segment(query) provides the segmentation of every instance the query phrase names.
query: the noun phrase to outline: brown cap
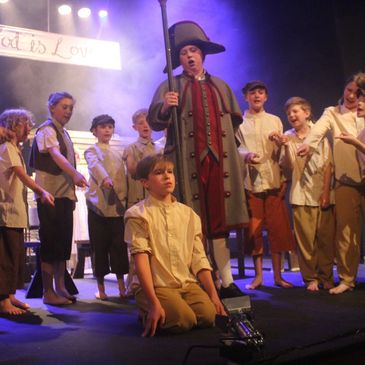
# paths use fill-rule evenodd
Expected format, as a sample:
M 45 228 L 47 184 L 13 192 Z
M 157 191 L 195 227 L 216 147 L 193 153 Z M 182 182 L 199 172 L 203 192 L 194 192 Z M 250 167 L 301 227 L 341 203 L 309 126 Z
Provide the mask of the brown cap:
M 246 93 L 255 89 L 264 89 L 268 94 L 268 89 L 265 83 L 261 81 L 257 80 L 255 80 L 250 82 L 249 82 L 242 88 L 242 92 L 245 96 Z
M 113 118 L 110 116 L 106 114 L 102 114 L 95 117 L 92 121 L 91 127 L 90 130 L 91 131 L 101 124 L 112 124 L 114 128 L 115 124 L 115 122 Z

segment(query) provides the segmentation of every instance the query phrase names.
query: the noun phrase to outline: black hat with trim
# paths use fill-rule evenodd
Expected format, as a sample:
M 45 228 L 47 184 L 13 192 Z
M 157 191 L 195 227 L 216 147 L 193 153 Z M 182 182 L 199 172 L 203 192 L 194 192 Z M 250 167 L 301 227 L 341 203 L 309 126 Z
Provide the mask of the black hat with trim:
M 202 28 L 196 23 L 192 21 L 182 21 L 177 23 L 176 23 L 169 28 L 169 36 L 170 40 L 171 52 L 172 67 L 173 69 L 177 68 L 180 64 L 179 53 L 182 48 L 188 45 L 195 45 L 202 51 L 204 55 L 209 54 L 213 54 L 220 53 L 225 51 L 225 47 L 220 44 L 212 42 L 210 40 Z M 164 72 L 167 73 L 167 67 L 165 67 Z

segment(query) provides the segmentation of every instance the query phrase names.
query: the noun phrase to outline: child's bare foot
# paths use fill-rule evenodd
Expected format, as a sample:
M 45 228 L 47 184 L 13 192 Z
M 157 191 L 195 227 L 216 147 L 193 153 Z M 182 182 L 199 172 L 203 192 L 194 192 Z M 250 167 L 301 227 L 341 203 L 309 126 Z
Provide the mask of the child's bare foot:
M 345 284 L 342 283 L 337 286 L 329 290 L 329 293 L 332 294 L 339 294 L 343 293 L 347 291 L 352 291 L 353 289 L 353 288 Z
M 275 280 L 274 282 L 276 286 L 279 286 L 286 289 L 289 288 L 293 288 L 294 286 L 293 284 L 287 281 L 282 278 L 278 279 L 280 280 Z
M 16 306 L 11 303 L 10 298 L 3 299 L 5 300 L 0 301 L 0 312 L 1 314 L 16 315 L 21 315 L 25 313 L 27 311 Z
M 311 281 L 307 286 L 307 290 L 312 291 L 319 291 L 319 287 L 318 282 L 314 280 L 315 281 Z
M 74 303 L 76 302 L 77 298 L 69 293 L 66 289 L 57 289 L 56 292 L 58 296 L 63 297 L 69 300 Z
M 17 307 L 26 311 L 27 310 L 30 308 L 30 305 L 26 303 L 22 302 L 15 297 L 14 294 L 10 294 L 9 297 L 10 301 L 13 306 Z
M 253 290 L 257 289 L 263 284 L 263 280 L 262 277 L 255 277 L 255 278 L 251 283 L 246 285 L 245 288 L 249 290 Z
M 50 293 L 45 293 L 43 296 L 43 302 L 44 304 L 55 305 L 68 305 L 73 303 L 72 301 L 65 297 L 59 295 L 54 292 L 48 292 Z
M 105 292 L 103 292 L 99 291 L 95 293 L 95 298 L 100 300 L 104 301 L 108 300 L 108 297 Z

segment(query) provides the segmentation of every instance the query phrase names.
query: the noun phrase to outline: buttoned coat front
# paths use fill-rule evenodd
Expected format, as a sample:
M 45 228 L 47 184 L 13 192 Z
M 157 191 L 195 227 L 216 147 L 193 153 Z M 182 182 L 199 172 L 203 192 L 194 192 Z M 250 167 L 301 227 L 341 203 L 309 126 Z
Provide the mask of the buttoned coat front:
M 236 99 L 230 87 L 222 80 L 206 73 L 204 82 L 209 83 L 212 89 L 218 110 L 216 117 L 219 126 L 222 150 L 218 158 L 222 160 L 222 181 L 216 183 L 223 184 L 222 196 L 214 196 L 209 199 L 223 199 L 225 210 L 225 225 L 228 233 L 231 229 L 239 228 L 249 221 L 244 190 L 242 166 L 239 157 L 235 135 L 235 131 L 242 121 L 242 115 Z M 168 81 L 162 83 L 156 91 L 149 109 L 148 121 L 152 129 L 158 131 L 167 128 L 167 140 L 164 152 L 176 162 L 176 147 L 180 148 L 184 191 L 184 203 L 190 206 L 201 218 L 205 220 L 205 213 L 201 211 L 202 205 L 199 194 L 199 176 L 197 168 L 200 161 L 196 151 L 196 142 L 194 137 L 195 123 L 193 114 L 192 85 L 193 80 L 184 73 L 174 78 L 175 88 L 179 95 L 178 120 L 180 142 L 178 144 L 174 143 L 171 115 L 165 117 L 160 114 L 164 96 L 168 90 Z M 209 125 L 209 120 L 205 120 L 206 125 Z

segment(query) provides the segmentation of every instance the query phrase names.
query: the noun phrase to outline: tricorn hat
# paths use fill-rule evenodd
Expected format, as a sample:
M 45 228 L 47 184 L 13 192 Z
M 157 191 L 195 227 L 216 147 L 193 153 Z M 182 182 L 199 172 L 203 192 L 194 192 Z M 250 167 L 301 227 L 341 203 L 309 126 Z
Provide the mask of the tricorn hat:
M 209 54 L 214 54 L 226 51 L 223 45 L 217 43 L 211 42 L 202 28 L 196 23 L 192 21 L 183 21 L 176 23 L 169 28 L 169 35 L 171 50 L 172 69 L 176 68 L 180 65 L 179 54 L 181 49 L 187 45 L 194 45 L 198 47 L 202 51 L 204 55 Z M 167 72 L 167 68 L 165 66 L 164 72 Z

